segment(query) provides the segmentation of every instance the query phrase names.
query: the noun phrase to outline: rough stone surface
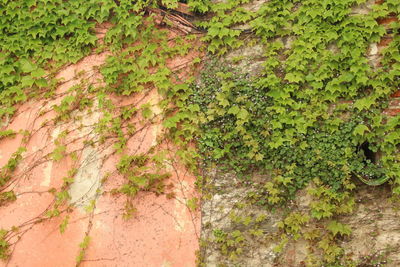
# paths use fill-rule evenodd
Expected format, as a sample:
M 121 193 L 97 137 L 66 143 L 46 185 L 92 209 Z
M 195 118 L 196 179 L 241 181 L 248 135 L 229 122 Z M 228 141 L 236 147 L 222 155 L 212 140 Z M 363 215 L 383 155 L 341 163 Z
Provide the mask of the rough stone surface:
M 277 224 L 282 217 L 279 213 L 271 213 L 259 207 L 251 206 L 243 208 L 239 207 L 238 204 L 245 203 L 246 195 L 254 189 L 250 186 L 241 182 L 235 175 L 214 170 L 212 173 L 209 173 L 210 180 L 207 188 L 211 196 L 206 196 L 202 204 L 202 228 L 201 237 L 207 244 L 203 251 L 204 262 L 206 266 L 273 266 L 275 260 L 278 255 L 273 251 L 273 247 L 276 242 L 267 241 L 275 238 L 279 230 Z M 265 235 L 261 238 L 252 238 L 247 236 L 244 252 L 236 261 L 230 261 L 228 257 L 222 253 L 220 247 L 214 243 L 215 237 L 213 233 L 216 229 L 225 231 L 229 233 L 235 230 L 244 231 L 243 225 L 233 223 L 230 215 L 233 213 L 242 216 L 249 216 L 256 217 L 260 215 L 266 215 L 267 219 L 262 223 L 261 228 Z
M 262 45 L 258 44 L 252 46 L 244 46 L 238 49 L 234 50 L 230 52 L 226 55 L 226 59 L 238 69 L 239 69 L 245 73 L 249 73 L 255 76 L 262 71 L 262 64 L 264 61 L 263 53 L 264 55 L 264 49 Z
M 285 209 L 277 210 L 272 212 L 253 205 L 238 208 L 238 203 L 246 203 L 246 197 L 254 188 L 242 182 L 234 175 L 214 171 L 209 174 L 210 179 L 208 184 L 210 195 L 206 197 L 202 205 L 202 227 L 201 238 L 209 245 L 205 245 L 203 257 L 205 266 L 304 266 L 308 252 L 308 242 L 301 238 L 296 241 L 290 241 L 281 253 L 277 253 L 273 250 L 280 242 L 278 222 L 282 221 L 285 217 Z M 348 257 L 361 264 L 366 264 L 374 259 L 388 264 L 384 266 L 396 267 L 400 265 L 400 230 L 398 204 L 390 202 L 391 192 L 389 186 L 371 187 L 359 184 L 355 193 L 358 206 L 355 212 L 348 216 L 343 216 L 336 219 L 350 226 L 352 230 L 351 237 L 345 239 L 341 245 L 349 253 Z M 221 229 L 228 233 L 238 229 L 244 232 L 245 228 L 232 221 L 230 216 L 232 212 L 242 215 L 250 215 L 255 217 L 263 213 L 267 218 L 262 224 L 261 228 L 264 233 L 262 238 L 247 237 L 246 243 L 243 244 L 243 254 L 235 260 L 229 259 L 215 242 L 214 230 Z M 311 200 L 304 189 L 297 194 L 294 202 L 289 202 L 286 211 L 308 211 Z M 259 176 L 252 179 L 255 183 L 269 180 L 268 176 Z
M 364 187 L 358 192 L 357 209 L 353 215 L 348 217 L 344 218 L 344 222 L 352 226 L 353 231 L 351 240 L 344 244 L 345 249 L 354 253 L 353 258 L 359 258 L 381 254 L 386 256 L 388 262 L 387 266 L 400 266 L 400 226 L 399 222 L 400 218 L 399 207 L 398 203 L 393 203 L 390 198 L 391 195 L 390 188 L 384 186 L 379 188 Z

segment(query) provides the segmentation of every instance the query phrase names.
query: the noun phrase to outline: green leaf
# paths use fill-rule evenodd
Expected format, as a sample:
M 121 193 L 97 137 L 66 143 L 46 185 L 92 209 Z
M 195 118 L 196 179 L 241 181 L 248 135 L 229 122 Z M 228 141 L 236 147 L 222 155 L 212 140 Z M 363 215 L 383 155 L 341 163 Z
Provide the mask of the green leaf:
M 235 115 L 239 113 L 240 109 L 237 105 L 233 105 L 228 111 L 228 114 L 232 114 Z
M 298 83 L 302 81 L 303 80 L 302 75 L 300 72 L 290 72 L 292 73 L 287 73 L 285 77 L 285 79 L 292 83 Z
M 37 80 L 36 79 L 35 84 L 40 88 L 42 88 L 48 86 L 48 83 L 46 79 L 45 78 L 41 78 Z
M 255 156 L 255 160 L 258 161 L 259 161 L 263 160 L 264 156 L 263 154 L 259 153 L 258 152 Z
M 200 106 L 197 104 L 193 104 L 195 105 L 189 105 L 188 108 L 191 112 L 200 112 Z
M 66 216 L 62 222 L 59 227 L 60 232 L 62 235 L 65 231 L 68 225 L 69 220 L 69 216 Z
M 221 105 L 223 107 L 229 106 L 229 102 L 226 97 L 223 93 L 219 93 L 216 95 L 216 99 L 219 101 L 219 105 Z
M 27 76 L 22 77 L 21 81 L 21 85 L 24 87 L 30 87 L 34 84 L 35 80 L 30 76 L 29 75 Z
M 194 197 L 187 200 L 187 207 L 192 211 L 196 211 L 198 208 L 198 198 Z
M 247 110 L 243 108 L 241 108 L 239 112 L 237 114 L 237 118 L 241 119 L 242 120 L 247 121 L 249 116 L 249 114 Z
M 365 132 L 369 132 L 370 131 L 368 127 L 365 125 L 361 124 L 359 125 L 354 129 L 353 133 L 354 135 L 358 135 L 363 136 Z
M 46 73 L 42 68 L 41 68 L 39 68 L 31 72 L 31 76 L 35 78 L 39 78 L 47 74 Z
M 148 119 L 152 116 L 153 113 L 150 107 L 151 107 L 149 103 L 148 103 L 141 105 L 142 113 L 143 118 Z
M 399 143 L 400 135 L 400 133 L 398 132 L 393 132 L 389 133 L 389 134 L 385 136 L 385 141 L 395 145 Z
M 360 110 L 368 109 L 372 106 L 371 105 L 375 104 L 376 101 L 375 100 L 373 97 L 364 97 L 366 98 L 359 99 L 354 103 L 354 107 Z
M 344 235 L 350 235 L 351 233 L 351 228 L 348 226 L 340 223 L 336 221 L 332 221 L 328 224 L 327 229 L 331 231 L 334 235 L 335 237 L 337 234 Z
M 136 185 L 140 187 L 143 187 L 147 185 L 148 181 L 148 179 L 144 175 L 142 176 L 133 176 L 128 179 L 133 182 Z
M 25 59 L 21 59 L 20 62 L 21 70 L 26 73 L 32 72 L 33 71 L 37 69 L 37 66 L 33 65 L 29 60 Z
M 66 151 L 66 146 L 62 145 L 63 146 L 57 146 L 54 150 L 50 155 L 53 160 L 55 161 L 59 161 L 63 158 Z

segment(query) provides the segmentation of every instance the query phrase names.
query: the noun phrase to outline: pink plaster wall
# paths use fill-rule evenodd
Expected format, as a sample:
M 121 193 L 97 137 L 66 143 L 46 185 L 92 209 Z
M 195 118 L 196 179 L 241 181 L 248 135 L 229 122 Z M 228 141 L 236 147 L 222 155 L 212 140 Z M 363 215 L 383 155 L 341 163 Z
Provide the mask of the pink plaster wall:
M 0 208 L 0 228 L 7 229 L 18 227 L 17 233 L 13 238 L 12 255 L 8 261 L 1 262 L 0 266 L 42 267 L 75 266 L 80 244 L 87 233 L 90 237 L 90 242 L 81 266 L 195 266 L 200 224 L 200 213 L 191 211 L 186 205 L 187 200 L 197 196 L 194 186 L 195 178 L 180 164 L 175 162 L 168 169 L 172 174 L 170 181 L 173 185 L 174 198 L 168 199 L 165 195 L 157 196 L 151 193 L 141 193 L 135 199 L 133 204 L 138 209 L 133 218 L 125 221 L 122 217 L 126 197 L 121 195 L 113 195 L 108 192 L 124 183 L 124 178 L 116 175 L 115 166 L 120 157 L 109 148 L 107 143 L 90 149 L 99 163 L 98 173 L 102 176 L 108 172 L 113 172 L 105 183 L 98 187 L 95 210 L 90 214 L 81 207 L 66 211 L 58 217 L 42 220 L 44 212 L 53 204 L 54 196 L 48 192 L 51 188 L 59 189 L 68 171 L 75 164 L 77 168 L 86 159 L 82 151 L 85 139 L 96 137 L 93 130 L 96 121 L 101 115 L 100 110 L 94 108 L 92 113 L 82 113 L 84 129 L 80 128 L 82 122 L 75 120 L 56 124 L 53 120 L 56 115 L 51 106 L 60 103 L 71 87 L 81 80 L 73 78 L 79 71 L 85 71 L 85 77 L 94 82 L 102 76 L 96 72 L 96 67 L 104 63 L 109 53 L 96 54 L 90 55 L 76 64 L 67 67 L 60 72 L 57 77 L 66 81 L 58 87 L 54 98 L 47 100 L 35 99 L 22 104 L 15 115 L 6 127 L 15 131 L 26 130 L 33 133 L 27 144 L 22 144 L 22 135 L 0 140 L 0 166 L 5 165 L 11 155 L 20 145 L 27 148 L 23 160 L 13 175 L 12 182 L 6 190 L 12 189 L 17 195 L 17 200 Z M 146 152 L 156 143 L 156 139 L 163 131 L 160 121 L 156 121 L 139 134 L 129 140 L 127 152 Z M 77 150 L 79 159 L 77 165 L 69 156 L 58 162 L 51 161 L 47 155 L 54 150 L 56 137 L 67 128 L 70 132 L 67 137 L 67 152 Z M 112 101 L 123 104 L 136 102 L 143 96 L 134 96 L 121 98 L 114 96 Z M 198 54 L 194 53 L 183 58 L 177 58 L 170 62 L 169 67 L 180 66 Z M 159 99 L 156 90 L 152 90 L 138 105 Z M 61 235 L 59 228 L 62 221 L 68 214 L 70 220 L 65 232 Z M 167 144 L 159 146 L 166 148 Z

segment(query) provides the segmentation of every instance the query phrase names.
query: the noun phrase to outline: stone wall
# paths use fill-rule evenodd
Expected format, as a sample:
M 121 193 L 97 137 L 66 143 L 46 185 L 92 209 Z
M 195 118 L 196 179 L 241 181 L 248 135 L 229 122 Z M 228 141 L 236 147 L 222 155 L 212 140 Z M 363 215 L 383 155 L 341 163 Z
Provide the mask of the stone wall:
M 249 196 L 255 192 L 255 188 L 271 178 L 267 175 L 254 174 L 247 184 L 233 174 L 223 173 L 217 170 L 207 172 L 208 181 L 206 187 L 210 193 L 202 203 L 202 221 L 203 259 L 205 266 L 244 266 L 248 267 L 259 266 L 267 267 L 272 266 L 292 267 L 299 266 L 305 266 L 308 252 L 310 248 L 306 241 L 300 239 L 296 242 L 290 241 L 281 253 L 275 253 L 274 248 L 278 246 L 281 239 L 278 223 L 284 219 L 288 211 L 306 211 L 311 200 L 307 196 L 304 190 L 298 192 L 294 201 L 289 203 L 287 207 L 276 210 L 272 212 L 249 203 Z M 398 208 L 391 200 L 391 191 L 389 186 L 371 187 L 358 183 L 357 188 L 357 209 L 351 216 L 343 216 L 340 220 L 349 225 L 353 230 L 351 237 L 343 239 L 343 246 L 349 253 L 348 258 L 359 262 L 361 266 L 400 266 L 400 235 L 399 212 Z M 244 241 L 240 244 L 243 249 L 236 259 L 232 259 L 225 253 L 216 239 L 215 230 L 221 230 L 227 233 L 231 233 L 237 230 L 244 232 L 250 230 L 254 225 L 245 226 L 232 220 L 232 215 L 238 217 L 248 217 L 255 218 L 261 215 L 267 218 L 258 226 L 263 232 L 262 238 L 246 235 Z M 256 44 L 251 46 L 245 46 L 239 49 L 229 52 L 225 58 L 228 62 L 244 72 L 257 76 L 262 68 L 264 49 L 262 45 Z M 389 23 L 398 19 L 394 15 L 384 19 L 380 19 L 378 23 L 388 28 L 388 34 L 382 38 L 381 42 L 371 44 L 368 53 L 368 57 L 372 66 L 379 66 L 381 52 L 391 41 L 394 33 L 390 33 Z M 400 113 L 400 89 L 393 94 L 389 106 L 384 112 L 393 116 Z M 365 4 L 353 8 L 353 15 L 369 13 L 375 1 L 370 0 Z M 251 10 L 259 8 L 264 1 L 255 1 L 245 7 Z M 283 41 L 286 46 L 290 46 L 291 40 L 288 38 Z M 378 4 L 384 1 L 376 1 Z

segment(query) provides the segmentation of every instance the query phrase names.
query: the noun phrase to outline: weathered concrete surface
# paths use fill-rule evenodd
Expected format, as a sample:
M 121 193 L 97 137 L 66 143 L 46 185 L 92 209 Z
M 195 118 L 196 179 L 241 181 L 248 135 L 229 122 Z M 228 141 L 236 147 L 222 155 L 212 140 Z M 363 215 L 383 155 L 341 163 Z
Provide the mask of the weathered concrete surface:
M 89 110 L 72 112 L 72 120 L 55 122 L 57 115 L 52 106 L 60 104 L 70 88 L 85 79 L 94 84 L 102 78 L 96 68 L 104 63 L 109 53 L 105 53 L 90 55 L 77 63 L 62 70 L 56 77 L 65 81 L 57 88 L 54 98 L 43 100 L 35 99 L 22 104 L 13 118 L 4 128 L 32 133 L 29 139 L 26 143 L 21 133 L 12 139 L 8 138 L 0 141 L 0 166 L 4 166 L 12 154 L 21 146 L 27 147 L 23 160 L 13 174 L 12 182 L 6 189 L 15 191 L 17 200 L 0 208 L 0 228 L 9 230 L 15 227 L 15 234 L 11 234 L 12 254 L 8 261 L 0 263 L 0 266 L 28 266 L 32 267 L 75 266 L 77 257 L 81 249 L 79 245 L 87 235 L 91 238 L 80 266 L 195 266 L 196 254 L 200 225 L 200 213 L 187 208 L 187 201 L 197 196 L 194 186 L 195 178 L 176 160 L 171 161 L 167 171 L 171 171 L 172 176 L 167 182 L 172 184 L 173 197 L 157 196 L 151 193 L 140 193 L 131 203 L 136 209 L 132 219 L 123 220 L 124 208 L 127 200 L 125 196 L 110 193 L 127 181 L 114 171 L 120 155 L 114 153 L 109 141 L 97 147 L 85 144 L 86 140 L 97 141 L 99 137 L 94 129 L 103 112 L 95 105 Z M 128 140 L 127 153 L 147 152 L 156 144 L 159 137 L 163 132 L 161 121 L 157 120 Z M 49 219 L 45 214 L 54 204 L 54 191 L 60 191 L 64 178 L 73 167 L 77 171 L 69 191 L 71 198 L 69 202 L 74 208 L 60 206 L 61 215 Z M 112 101 L 119 105 L 137 103 L 138 107 L 147 102 L 157 103 L 160 98 L 155 89 L 145 96 L 121 97 L 113 96 Z M 75 151 L 76 157 L 66 156 L 58 161 L 51 160 L 51 154 L 59 143 L 66 144 L 66 153 Z M 194 53 L 185 57 L 175 59 L 169 63 L 169 67 L 183 67 L 199 54 Z M 174 159 L 174 147 L 169 144 L 160 144 L 160 149 L 169 149 L 171 159 Z M 64 233 L 60 234 L 60 226 L 68 216 L 68 223 Z M 76 73 L 84 73 L 82 77 L 77 78 Z M 64 136 L 66 129 L 69 133 Z

